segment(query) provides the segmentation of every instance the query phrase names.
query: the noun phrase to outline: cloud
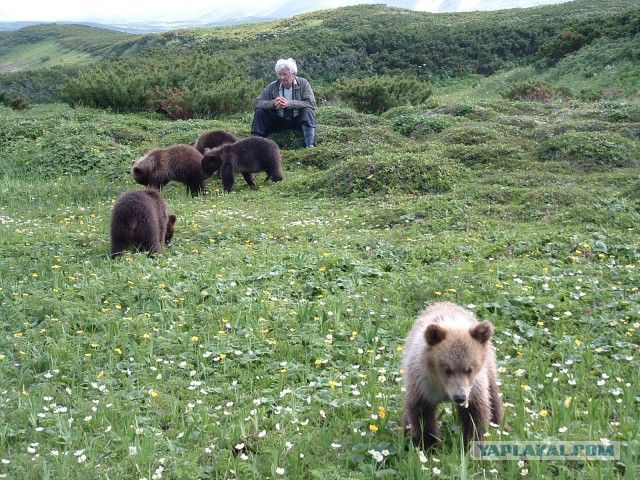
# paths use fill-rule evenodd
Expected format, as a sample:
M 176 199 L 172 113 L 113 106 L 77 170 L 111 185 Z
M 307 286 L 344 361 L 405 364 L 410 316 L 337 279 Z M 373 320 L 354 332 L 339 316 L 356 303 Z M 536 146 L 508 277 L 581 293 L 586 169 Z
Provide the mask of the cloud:
M 216 9 L 228 6 L 228 0 L 111 0 L 107 2 L 99 2 L 71 0 L 43 1 L 26 0 L 22 1 L 6 0 L 1 0 L 0 11 L 0 21 L 104 21 L 171 20 L 181 20 L 193 18 Z M 258 7 L 264 5 L 264 1 L 254 0 L 243 0 L 243 5 Z

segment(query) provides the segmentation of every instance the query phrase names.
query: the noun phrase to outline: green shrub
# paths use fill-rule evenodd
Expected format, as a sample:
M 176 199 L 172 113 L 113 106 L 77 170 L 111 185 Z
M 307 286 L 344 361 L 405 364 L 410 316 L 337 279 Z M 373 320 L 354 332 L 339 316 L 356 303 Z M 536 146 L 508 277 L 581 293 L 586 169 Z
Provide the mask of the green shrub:
M 152 96 L 152 102 L 154 111 L 165 115 L 175 120 L 182 120 L 194 117 L 193 101 L 192 97 L 187 90 L 187 96 L 184 91 L 176 87 L 161 89 L 156 84 Z
M 73 106 L 80 105 L 99 108 L 109 108 L 119 111 L 145 111 L 151 108 L 153 88 L 156 84 L 150 85 L 154 78 L 147 78 L 148 72 L 123 63 L 118 63 L 100 68 L 93 67 L 88 69 L 76 77 L 68 78 L 61 90 L 61 97 L 63 101 Z
M 173 63 L 166 59 L 152 58 L 140 65 L 141 59 L 115 62 L 98 67 L 91 68 L 76 77 L 67 79 L 62 90 L 62 99 L 69 104 L 111 109 L 127 112 L 150 111 L 158 112 L 174 119 L 188 119 L 196 117 L 213 117 L 249 111 L 253 101 L 263 88 L 263 83 L 259 80 L 251 82 L 236 80 L 244 74 L 237 70 L 230 71 L 220 58 L 215 60 L 198 54 L 192 58 L 185 55 L 173 58 Z
M 304 146 L 304 143 L 301 132 L 295 131 L 285 130 L 287 131 L 276 132 L 270 135 L 271 139 L 276 142 L 281 149 L 298 149 Z
M 493 140 L 497 140 L 500 135 L 496 130 L 483 124 L 471 123 L 464 123 L 466 124 L 456 126 L 449 129 L 442 134 L 442 138 L 444 142 L 452 144 L 472 145 L 483 144 Z
M 304 187 L 309 190 L 332 196 L 347 197 L 374 194 L 391 194 L 395 192 L 410 194 L 441 193 L 449 190 L 454 182 L 458 172 L 451 162 L 434 154 L 405 152 L 396 154 L 392 153 L 380 153 L 367 156 L 359 156 L 339 163 L 329 170 L 303 182 Z
M 346 127 L 355 127 L 372 126 L 379 123 L 379 117 L 364 114 L 360 112 L 356 112 L 354 109 L 342 106 L 337 106 L 334 105 L 326 107 L 318 108 L 316 112 L 316 116 L 319 124 Z
M 513 162 L 520 160 L 526 156 L 527 150 L 522 147 L 515 147 L 508 143 L 492 142 L 488 144 L 470 145 L 451 145 L 445 149 L 447 156 L 459 163 L 466 166 L 481 165 L 492 165 L 513 166 Z
M 239 81 L 235 78 L 221 80 L 213 85 L 203 85 L 197 84 L 192 88 L 193 96 L 193 110 L 197 116 L 212 118 L 249 111 L 254 100 L 264 89 L 263 83 L 259 80 L 251 82 L 247 81 Z
M 343 79 L 335 82 L 334 86 L 340 98 L 351 104 L 359 112 L 379 114 L 392 108 L 402 105 L 420 104 L 427 100 L 433 91 L 430 84 L 413 79 L 391 76 L 381 76 L 365 79 Z
M 341 148 L 330 145 L 311 149 L 301 148 L 291 151 L 287 158 L 287 169 L 294 165 L 299 165 L 305 167 L 311 167 L 317 170 L 325 170 L 332 167 L 353 157 L 352 153 Z
M 11 92 L 0 92 L 0 103 L 13 109 L 19 111 L 24 110 L 30 108 L 27 100 L 24 96 Z
M 631 103 L 623 102 L 601 102 L 598 104 L 601 109 L 603 115 L 608 121 L 625 124 L 636 124 L 640 123 L 640 103 L 636 102 Z
M 557 98 L 566 98 L 570 97 L 570 92 L 565 88 L 559 87 L 543 81 L 537 80 L 531 80 L 524 83 L 518 83 L 511 86 L 506 92 L 502 93 L 503 98 L 514 100 L 548 101 Z
M 438 105 L 433 107 L 434 112 L 459 117 L 459 116 L 470 117 L 474 116 L 477 108 L 477 105 L 473 103 L 465 101 L 455 103 Z
M 448 128 L 455 123 L 456 119 L 446 114 L 423 112 L 425 113 L 401 115 L 395 117 L 391 122 L 391 128 L 395 131 L 407 137 L 418 138 L 441 132 Z
M 639 150 L 637 143 L 615 132 L 590 132 L 568 131 L 556 136 L 551 137 L 540 143 L 537 154 L 542 161 L 564 160 L 574 167 L 587 171 L 591 171 L 609 167 L 636 167 Z
M 534 129 L 531 136 L 535 141 L 543 141 L 558 135 L 568 132 L 609 132 L 620 131 L 620 126 L 609 122 L 596 119 L 584 119 L 579 118 L 575 119 L 568 119 L 562 122 L 545 124 Z
M 25 97 L 29 103 L 33 104 L 38 103 L 49 103 L 61 101 L 59 100 L 60 89 L 68 77 L 76 73 L 76 67 L 54 67 L 52 68 L 21 71 L 0 74 L 0 91 L 5 92 L 12 92 L 17 95 Z

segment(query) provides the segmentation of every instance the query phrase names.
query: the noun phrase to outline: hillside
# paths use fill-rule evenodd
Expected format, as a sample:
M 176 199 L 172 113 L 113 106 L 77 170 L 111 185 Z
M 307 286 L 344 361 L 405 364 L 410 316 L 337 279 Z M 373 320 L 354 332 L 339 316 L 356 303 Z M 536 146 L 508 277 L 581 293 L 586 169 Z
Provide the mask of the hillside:
M 137 36 L 87 26 L 46 24 L 26 27 L 14 32 L 0 32 L 0 72 L 4 73 L 64 65 L 84 65 L 102 58 L 112 56 L 125 55 L 135 43 Z
M 425 64 L 437 74 L 460 74 L 445 60 L 453 54 L 453 63 L 461 60 L 460 51 L 473 47 L 489 53 L 495 63 L 528 56 L 537 51 L 542 43 L 569 24 L 612 15 L 637 8 L 637 3 L 632 0 L 618 0 L 604 3 L 591 0 L 580 0 L 560 5 L 523 9 L 453 14 L 433 14 L 375 5 L 363 5 L 321 11 L 272 22 L 220 28 L 184 30 L 150 35 L 134 35 L 76 25 L 41 25 L 26 27 L 17 32 L 0 32 L 0 69 L 8 72 L 10 64 L 21 65 L 20 69 L 52 66 L 17 61 L 13 56 L 20 58 L 24 49 L 37 49 L 39 45 L 55 43 L 61 51 L 74 51 L 97 58 L 130 56 L 135 53 L 144 53 L 155 47 L 172 50 L 191 49 L 213 53 L 223 49 L 238 52 L 244 57 L 258 47 L 272 51 L 290 49 L 298 57 L 307 60 L 309 72 L 318 76 L 328 65 L 315 65 L 312 58 L 339 51 L 345 57 L 364 54 L 370 64 L 380 63 L 376 57 L 393 52 L 395 57 L 407 56 L 403 65 L 386 65 L 386 69 Z M 288 35 L 294 35 L 301 40 L 294 46 L 288 46 Z M 486 65 L 487 72 L 495 67 Z
M 535 82 L 545 83 L 543 96 L 570 99 L 626 98 L 635 96 L 640 89 L 638 70 L 638 45 L 640 41 L 640 6 L 632 0 L 606 2 L 580 0 L 563 4 L 528 9 L 452 14 L 430 14 L 379 5 L 362 5 L 315 12 L 279 21 L 220 28 L 179 30 L 160 34 L 134 35 L 76 25 L 38 25 L 0 34 L 0 93 L 5 104 L 23 107 L 31 103 L 64 101 L 72 105 L 83 105 L 133 112 L 162 110 L 173 118 L 211 117 L 247 111 L 252 100 L 272 77 L 273 59 L 291 55 L 298 60 L 302 75 L 312 79 L 318 99 L 324 103 L 345 100 L 353 103 L 353 96 L 372 89 L 392 89 L 390 105 L 373 108 L 381 111 L 394 105 L 420 102 L 427 97 L 430 86 L 511 71 L 493 92 L 504 96 L 530 94 Z M 407 83 L 398 87 L 398 77 Z
M 0 31 L 15 30 L 30 25 L 55 22 L 69 24 L 71 17 L 75 19 L 74 23 L 130 33 L 154 33 L 180 29 L 214 27 L 229 25 L 271 21 L 283 18 L 288 18 L 313 11 L 330 9 L 348 5 L 368 3 L 372 4 L 383 3 L 375 0 L 301 0 L 294 2 L 283 0 L 273 0 L 267 3 L 241 2 L 222 4 L 218 2 L 204 4 L 191 2 L 182 3 L 179 8 L 160 4 L 157 9 L 131 8 L 123 9 L 94 6 L 90 19 L 79 17 L 63 5 L 54 12 L 48 12 L 48 22 L 32 21 L 10 22 L 9 18 L 25 18 L 25 20 L 35 20 L 35 15 L 11 15 L 6 11 L 0 13 Z M 467 0 L 463 2 L 459 0 L 442 0 L 423 2 L 416 0 L 385 0 L 384 5 L 406 9 L 432 12 L 489 11 L 520 8 L 566 2 L 571 0 Z

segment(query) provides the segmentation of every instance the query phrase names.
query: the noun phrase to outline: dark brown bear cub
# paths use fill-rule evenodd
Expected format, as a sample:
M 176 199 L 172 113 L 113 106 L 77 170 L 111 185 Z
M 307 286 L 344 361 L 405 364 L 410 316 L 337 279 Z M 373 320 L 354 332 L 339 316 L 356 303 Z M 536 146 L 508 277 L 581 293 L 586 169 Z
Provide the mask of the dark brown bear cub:
M 256 187 L 255 173 L 265 171 L 267 175 L 266 180 L 281 181 L 283 178 L 281 170 L 281 157 L 278 145 L 270 139 L 254 136 L 237 141 L 232 144 L 226 144 L 213 149 L 206 150 L 202 160 L 202 169 L 208 178 L 219 170 L 224 190 L 231 191 L 235 181 L 236 174 L 241 173 L 249 186 Z
M 201 135 L 196 142 L 195 147 L 200 153 L 204 154 L 206 149 L 216 148 L 224 144 L 234 143 L 238 140 L 236 136 L 228 132 L 221 130 L 216 130 L 214 131 L 206 132 Z
M 158 191 L 153 189 L 127 191 L 116 202 L 112 211 L 110 228 L 111 240 L 111 258 L 115 258 L 129 249 L 132 245 L 151 253 L 161 253 L 164 245 L 168 245 L 173 237 L 176 216 L 168 212 L 165 202 Z
M 436 410 L 439 403 L 450 400 L 456 405 L 463 432 L 464 441 L 468 444 L 474 437 L 478 437 L 490 423 L 500 424 L 503 418 L 503 404 L 498 392 L 495 353 L 490 342 L 494 331 L 493 325 L 487 321 L 479 322 L 472 313 L 453 303 L 443 302 L 433 304 L 421 313 L 407 337 L 404 349 L 403 364 L 405 382 L 404 423 L 406 429 L 410 429 L 414 444 L 426 448 L 439 443 Z
M 193 147 L 189 145 L 178 144 L 170 147 L 153 149 L 139 159 L 132 161 L 132 174 L 137 183 L 154 188 L 159 189 L 167 185 L 172 179 L 185 184 L 192 195 L 197 195 L 206 189 L 206 178 L 202 170 L 202 154 Z

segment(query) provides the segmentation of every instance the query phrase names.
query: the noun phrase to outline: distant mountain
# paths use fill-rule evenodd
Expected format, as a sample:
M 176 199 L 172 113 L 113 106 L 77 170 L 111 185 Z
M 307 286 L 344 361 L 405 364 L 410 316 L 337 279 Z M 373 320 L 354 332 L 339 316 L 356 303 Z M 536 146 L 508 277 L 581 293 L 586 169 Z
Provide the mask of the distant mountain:
M 383 4 L 392 7 L 437 13 L 479 11 L 490 11 L 517 8 L 524 8 L 561 3 L 565 3 L 572 0 L 385 0 L 300 0 L 293 2 L 286 0 L 272 0 L 257 8 L 238 2 L 230 2 L 225 6 L 188 18 L 175 18 L 175 20 L 159 20 L 151 19 L 143 21 L 120 21 L 114 18 L 105 19 L 104 22 L 94 17 L 85 21 L 55 21 L 61 24 L 69 23 L 87 25 L 129 33 L 153 33 L 190 28 L 215 27 L 245 23 L 267 22 L 317 10 L 330 9 L 359 4 Z M 26 26 L 48 22 L 23 22 L 0 22 L 0 31 L 16 30 Z
M 369 1 L 365 0 L 299 0 L 295 2 L 284 0 L 265 2 L 265 6 L 257 9 L 241 5 L 235 5 L 231 4 L 225 8 L 209 12 L 194 20 L 207 26 L 267 21 L 291 17 L 300 14 L 320 10 L 329 9 L 358 4 L 386 4 L 386 6 L 415 10 L 419 3 L 424 3 L 417 0 L 390 0 L 386 1 L 374 0 Z
M 21 29 L 21 28 L 41 23 L 40 22 L 19 21 L 21 22 L 0 22 L 0 31 L 13 31 Z

